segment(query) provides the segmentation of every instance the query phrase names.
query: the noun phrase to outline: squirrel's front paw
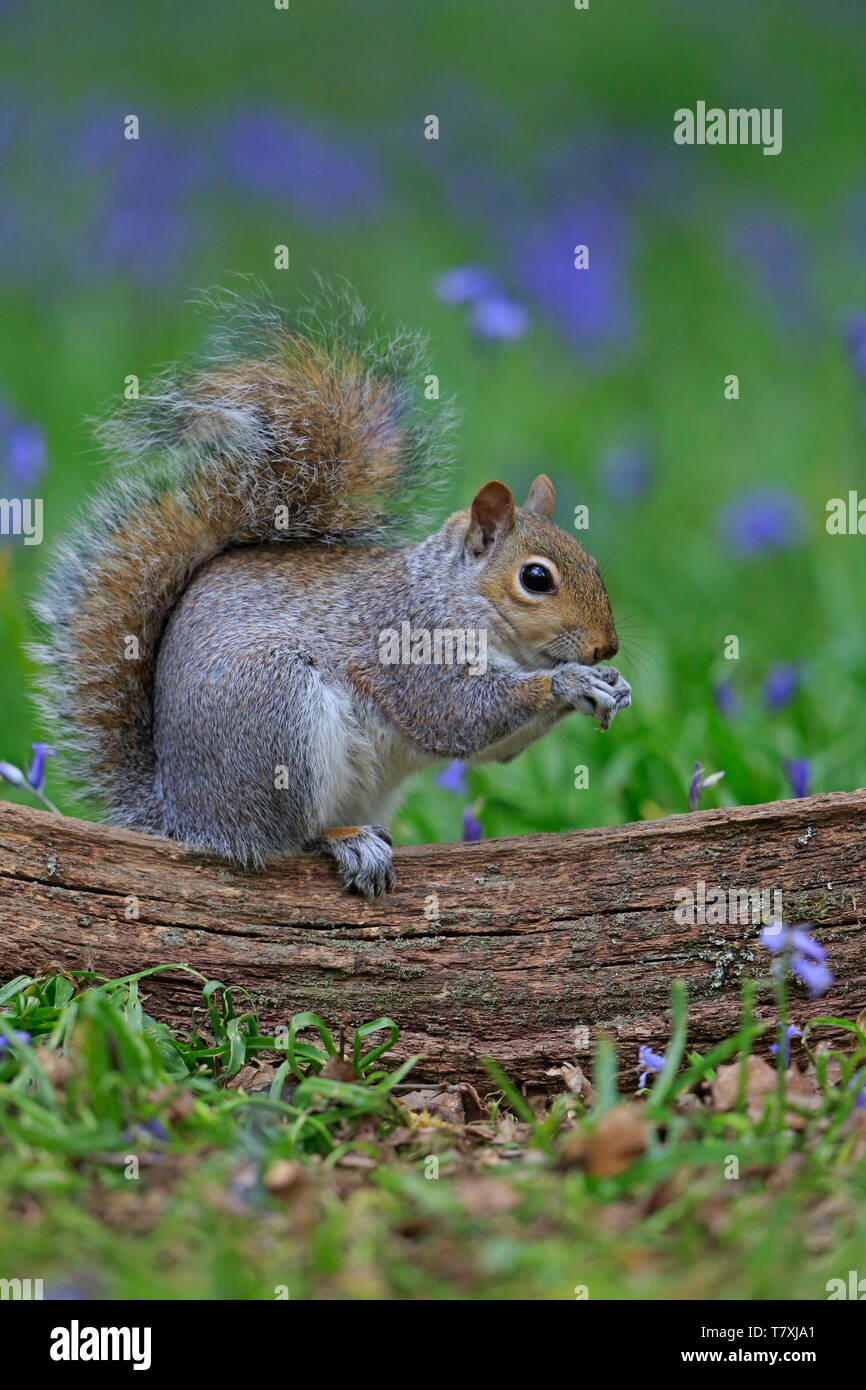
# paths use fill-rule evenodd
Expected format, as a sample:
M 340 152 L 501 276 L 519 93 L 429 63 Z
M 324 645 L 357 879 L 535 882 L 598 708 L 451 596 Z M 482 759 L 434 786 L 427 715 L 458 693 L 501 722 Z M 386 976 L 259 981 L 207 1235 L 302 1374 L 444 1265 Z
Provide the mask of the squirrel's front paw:
M 553 676 L 552 689 L 554 695 L 567 701 L 575 709 L 596 719 L 602 729 L 608 729 L 617 713 L 631 704 L 631 687 L 614 667 L 589 667 L 572 662 L 557 669 Z
M 304 848 L 327 853 L 335 859 L 340 877 L 345 887 L 355 890 L 368 901 L 393 889 L 395 880 L 390 834 L 387 827 L 376 825 L 328 829 Z

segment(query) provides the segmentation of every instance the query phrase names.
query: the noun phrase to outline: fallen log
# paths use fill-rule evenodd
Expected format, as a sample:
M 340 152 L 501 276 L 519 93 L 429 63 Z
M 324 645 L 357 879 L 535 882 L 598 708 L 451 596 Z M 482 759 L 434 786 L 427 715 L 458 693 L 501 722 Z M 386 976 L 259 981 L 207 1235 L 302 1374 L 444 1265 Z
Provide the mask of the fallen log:
M 689 1048 L 706 1049 L 738 1028 L 741 979 L 766 975 L 769 957 L 757 940 L 760 926 L 734 911 L 729 889 L 780 893 L 786 921 L 809 921 L 827 950 L 835 981 L 828 996 L 811 1002 L 800 985 L 792 986 L 793 1021 L 824 1015 L 854 1017 L 866 1004 L 866 931 L 860 917 L 866 890 L 866 790 L 670 817 L 617 827 L 486 841 L 469 845 L 435 844 L 396 850 L 397 890 L 370 905 L 340 890 L 330 864 L 304 855 L 257 873 L 237 870 L 166 841 L 0 802 L 0 979 L 57 966 L 115 977 L 169 962 L 189 963 L 208 977 L 249 989 L 268 1033 L 299 1011 L 313 1010 L 334 1028 L 344 1018 L 350 1027 L 387 1014 L 402 1030 L 392 1058 L 422 1054 L 413 1079 L 485 1081 L 482 1057 L 489 1055 L 518 1083 L 550 1085 L 544 1073 L 568 1060 L 587 1062 L 597 1035 L 607 1033 L 617 1042 L 622 1080 L 632 1086 L 639 1045 L 663 1050 L 668 1038 L 671 981 L 684 980 L 690 1000 Z M 173 1025 L 188 1026 L 202 986 L 177 971 L 147 980 L 148 1011 Z M 774 1018 L 772 992 L 759 993 L 758 1016 Z M 695 921 L 682 923 L 688 891 L 696 900 Z M 727 901 L 723 915 L 699 903 L 718 901 L 720 888 Z

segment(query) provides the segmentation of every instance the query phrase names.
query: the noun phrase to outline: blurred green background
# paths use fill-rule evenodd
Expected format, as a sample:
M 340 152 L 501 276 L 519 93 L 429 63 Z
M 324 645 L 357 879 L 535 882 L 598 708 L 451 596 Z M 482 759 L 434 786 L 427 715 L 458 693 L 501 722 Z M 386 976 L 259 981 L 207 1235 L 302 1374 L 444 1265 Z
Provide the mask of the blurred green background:
M 600 561 L 621 633 L 620 667 L 632 684 L 634 704 L 604 737 L 576 716 L 513 764 L 416 782 L 394 829 L 400 841 L 486 836 L 611 823 L 685 810 L 693 764 L 726 774 L 701 805 L 748 803 L 865 783 L 866 537 L 826 534 L 827 499 L 866 489 L 864 421 L 866 366 L 866 110 L 862 98 L 866 18 L 855 3 L 634 1 L 576 11 L 569 0 L 333 3 L 293 0 L 287 12 L 266 4 L 6 4 L 0 3 L 3 36 L 0 138 L 0 495 L 44 497 L 45 544 L 0 540 L 0 757 L 26 767 L 30 742 L 44 734 L 31 707 L 27 603 L 53 544 L 103 470 L 85 420 L 121 397 L 124 381 L 200 347 L 203 325 L 188 301 L 196 290 L 251 272 L 290 307 L 311 287 L 311 271 L 348 278 L 371 308 L 429 330 L 443 395 L 456 393 L 463 411 L 457 472 L 441 514 L 494 475 L 520 491 L 543 469 L 558 486 L 558 522 L 569 528 L 578 502 L 590 507 L 590 529 L 579 536 Z M 771 159 L 757 147 L 679 147 L 673 142 L 674 110 L 697 104 L 784 109 L 782 154 Z M 70 810 L 60 787 L 61 747 L 46 789 Z M 291 269 L 274 271 L 274 245 L 290 246 Z M 573 269 L 574 245 L 590 246 L 590 269 Z M 140 140 L 122 138 L 126 115 L 139 116 Z M 740 399 L 725 399 L 725 376 L 738 375 Z M 426 116 L 439 117 L 439 140 L 424 139 Z M 727 637 L 739 638 L 739 660 L 725 660 Z M 577 766 L 589 768 L 589 788 L 574 788 Z

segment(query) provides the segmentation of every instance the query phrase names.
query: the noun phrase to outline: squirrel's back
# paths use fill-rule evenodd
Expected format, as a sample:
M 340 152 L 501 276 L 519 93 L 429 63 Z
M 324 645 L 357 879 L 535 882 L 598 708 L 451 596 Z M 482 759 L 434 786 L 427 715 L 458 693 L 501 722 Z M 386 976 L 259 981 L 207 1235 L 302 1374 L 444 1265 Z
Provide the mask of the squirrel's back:
M 369 545 L 385 540 L 401 520 L 399 509 L 416 483 L 435 484 L 447 460 L 452 411 L 447 403 L 423 400 L 425 340 L 402 330 L 388 338 L 377 332 L 353 294 L 327 291 L 292 321 L 263 296 L 248 301 L 227 294 L 216 303 L 222 318 L 205 365 L 184 374 L 164 372 L 137 401 L 130 401 L 101 426 L 100 434 L 118 466 L 58 551 L 35 607 L 44 635 L 32 652 L 43 667 L 40 700 L 67 768 L 102 800 L 114 822 L 156 832 L 164 829 L 153 738 L 154 675 L 160 642 L 171 612 L 199 569 L 226 549 L 264 542 Z

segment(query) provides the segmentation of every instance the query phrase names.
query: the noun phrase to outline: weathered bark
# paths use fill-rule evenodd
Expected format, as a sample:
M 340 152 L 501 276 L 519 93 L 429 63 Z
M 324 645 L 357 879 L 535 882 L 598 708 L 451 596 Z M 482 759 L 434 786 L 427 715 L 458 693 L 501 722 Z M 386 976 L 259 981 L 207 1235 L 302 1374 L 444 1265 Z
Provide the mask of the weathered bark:
M 617 1041 L 623 1079 L 629 1084 L 641 1042 L 663 1049 L 669 1034 L 669 989 L 676 977 L 686 982 L 690 1003 L 689 1047 L 704 1049 L 737 1029 L 742 977 L 766 974 L 767 953 L 757 945 L 756 924 L 678 925 L 673 917 L 678 888 L 780 889 L 787 921 L 809 920 L 828 951 L 836 982 L 826 998 L 810 1003 L 800 985 L 793 986 L 792 1015 L 796 1022 L 823 1014 L 854 1016 L 866 1005 L 866 933 L 860 919 L 866 891 L 866 790 L 663 819 L 611 828 L 455 845 L 431 845 L 397 850 L 398 890 L 370 905 L 341 891 L 330 864 L 305 855 L 259 873 L 234 870 L 161 840 L 0 802 L 0 978 L 56 966 L 93 969 L 110 978 L 167 962 L 188 962 L 209 977 L 249 989 L 267 1032 L 301 1010 L 316 1010 L 329 1025 L 362 1023 L 385 1013 L 402 1031 L 394 1056 L 424 1054 L 414 1076 L 445 1081 L 483 1079 L 482 1056 L 492 1055 L 517 1082 L 543 1083 L 546 1069 L 576 1057 L 575 1028 L 586 1028 L 590 1042 L 603 1030 Z M 175 972 L 148 981 L 149 1011 L 173 1024 L 187 1025 L 201 992 L 195 980 Z M 763 991 L 759 1013 L 773 1017 L 772 994 Z M 124 915 L 137 898 L 138 921 Z

